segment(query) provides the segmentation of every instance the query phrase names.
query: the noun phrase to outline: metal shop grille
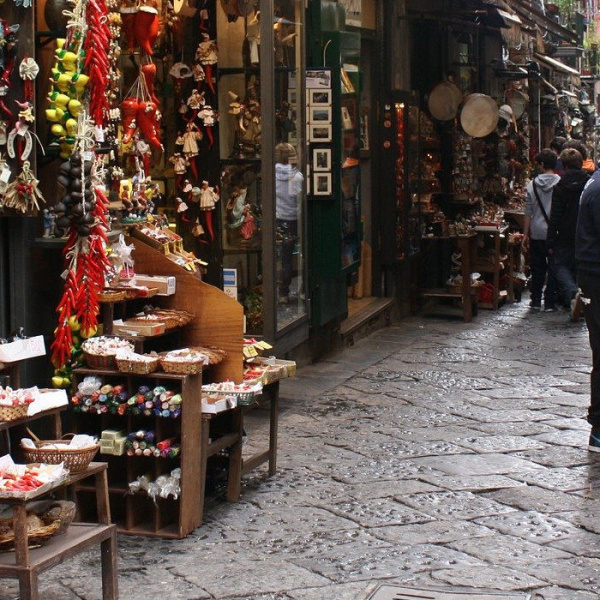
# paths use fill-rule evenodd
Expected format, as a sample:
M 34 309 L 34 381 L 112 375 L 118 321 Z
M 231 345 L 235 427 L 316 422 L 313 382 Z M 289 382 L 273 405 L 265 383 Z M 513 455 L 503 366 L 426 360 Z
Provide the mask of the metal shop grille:
M 456 592 L 441 590 L 409 588 L 390 585 L 381 585 L 375 591 L 367 600 L 538 600 L 542 600 L 542 596 L 536 595 L 533 598 L 530 594 L 516 593 L 486 593 Z

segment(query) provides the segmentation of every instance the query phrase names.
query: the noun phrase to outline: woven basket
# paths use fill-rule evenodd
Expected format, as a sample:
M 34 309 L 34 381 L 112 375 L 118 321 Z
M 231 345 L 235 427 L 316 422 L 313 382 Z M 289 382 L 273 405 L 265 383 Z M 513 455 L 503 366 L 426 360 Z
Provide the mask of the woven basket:
M 0 420 L 6 422 L 7 422 L 23 418 L 27 416 L 28 408 L 28 404 L 23 404 L 15 406 L 8 406 L 0 405 Z
M 195 375 L 201 372 L 204 364 L 202 360 L 196 361 L 171 361 L 165 358 L 160 358 L 160 364 L 162 368 L 166 373 Z
M 115 355 L 98 355 L 90 354 L 84 351 L 83 353 L 87 364 L 90 368 L 97 369 L 114 369 L 116 366 L 116 359 Z
M 112 289 L 103 289 L 98 295 L 98 299 L 100 303 L 113 303 L 122 301 L 126 299 L 127 295 L 125 291 L 118 290 Z
M 62 522 L 58 520 L 53 523 L 34 529 L 29 530 L 27 535 L 28 543 L 28 547 L 33 548 L 38 547 L 59 531 Z M 7 534 L 3 535 L 0 535 L 0 552 L 7 552 L 13 550 L 15 546 L 14 541 L 14 534 Z
M 158 369 L 159 363 L 159 358 L 157 357 L 150 361 L 140 361 L 121 359 L 116 359 L 116 363 L 118 371 L 125 373 L 144 374 L 149 374 L 154 372 Z
M 53 444 L 63 444 L 74 434 L 67 434 L 60 440 L 42 440 L 35 442 L 36 448 L 21 447 L 27 463 L 42 463 L 56 465 L 64 462 L 70 473 L 75 474 L 85 471 L 89 464 L 96 454 L 100 447 L 99 443 L 90 447 L 77 449 L 59 448 L 53 447 Z

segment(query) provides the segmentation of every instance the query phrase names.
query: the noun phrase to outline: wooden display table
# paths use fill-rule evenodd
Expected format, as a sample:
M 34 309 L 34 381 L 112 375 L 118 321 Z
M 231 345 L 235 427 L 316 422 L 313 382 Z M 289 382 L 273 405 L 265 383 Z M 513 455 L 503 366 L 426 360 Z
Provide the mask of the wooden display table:
M 487 266 L 475 264 L 474 269 L 483 273 L 491 274 L 493 290 L 491 303 L 479 302 L 480 308 L 490 308 L 496 311 L 506 299 L 508 294 L 505 290 L 500 290 L 501 278 L 501 274 L 506 274 L 508 270 L 504 263 L 508 260 L 508 256 L 501 258 L 503 254 L 508 255 L 508 244 L 507 240 L 508 224 L 500 227 L 494 227 L 478 226 L 473 229 L 478 233 L 492 237 L 492 245 L 491 264 Z
M 41 597 L 38 591 L 38 577 L 41 572 L 97 544 L 101 545 L 102 585 L 102 600 L 118 600 L 116 527 L 110 524 L 110 514 L 106 473 L 106 463 L 91 463 L 85 472 L 71 476 L 50 491 L 66 486 L 70 486 L 83 479 L 94 477 L 95 482 L 98 524 L 72 523 L 65 533 L 53 537 L 41 547 L 30 549 L 27 542 L 26 500 L 11 498 L 0 498 L 0 504 L 12 505 L 15 537 L 15 553 L 0 553 L 0 578 L 15 578 L 19 580 L 20 600 L 37 600 Z M 47 492 L 32 494 L 27 502 L 43 497 Z
M 241 407 L 242 415 L 250 410 L 264 403 L 268 402 L 269 412 L 269 433 L 268 448 L 258 452 L 242 460 L 241 469 L 241 474 L 244 475 L 264 463 L 268 463 L 268 473 L 270 477 L 276 473 L 277 455 L 278 422 L 279 408 L 279 382 L 278 380 L 263 387 L 263 393 L 253 405 Z
M 476 233 L 465 235 L 441 237 L 430 237 L 422 238 L 423 243 L 428 243 L 432 241 L 453 240 L 461 254 L 461 265 L 462 287 L 461 291 L 456 293 L 450 292 L 444 288 L 430 288 L 421 290 L 421 295 L 426 301 L 422 309 L 424 313 L 428 312 L 438 299 L 443 299 L 460 300 L 464 322 L 471 322 L 473 317 L 477 314 L 477 289 L 471 285 L 471 275 L 473 272 L 473 267 L 476 248 L 475 249 Z

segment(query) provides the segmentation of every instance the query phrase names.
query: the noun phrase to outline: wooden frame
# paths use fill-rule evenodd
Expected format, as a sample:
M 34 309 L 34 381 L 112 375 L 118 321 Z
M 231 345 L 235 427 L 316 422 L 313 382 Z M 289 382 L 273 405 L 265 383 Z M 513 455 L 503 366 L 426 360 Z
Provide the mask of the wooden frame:
M 331 106 L 321 106 L 310 106 L 309 109 L 308 122 L 314 124 L 327 124 L 331 123 L 332 119 L 332 110 Z
M 318 196 L 331 196 L 332 192 L 332 174 L 329 172 L 313 172 L 313 195 Z
M 309 142 L 314 143 L 324 143 L 332 141 L 332 124 L 313 124 L 315 123 L 309 125 Z
M 313 148 L 313 152 L 312 163 L 314 171 L 331 171 L 331 162 L 332 150 L 329 148 Z
M 331 106 L 332 102 L 332 91 L 329 89 L 308 89 L 309 106 Z

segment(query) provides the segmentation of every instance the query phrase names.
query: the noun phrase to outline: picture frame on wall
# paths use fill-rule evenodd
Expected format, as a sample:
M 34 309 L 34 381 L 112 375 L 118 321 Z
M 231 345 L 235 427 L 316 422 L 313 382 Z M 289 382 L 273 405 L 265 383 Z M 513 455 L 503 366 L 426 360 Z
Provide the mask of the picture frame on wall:
M 344 130 L 350 130 L 354 128 L 354 124 L 350 114 L 350 112 L 347 106 L 342 106 L 341 109 L 342 124 Z
M 323 124 L 327 123 L 331 123 L 332 119 L 332 110 L 331 106 L 309 106 L 309 123 Z
M 310 69 L 306 71 L 306 87 L 309 89 L 318 89 L 331 88 L 332 75 L 330 69 L 324 68 L 318 69 Z
M 331 172 L 326 173 L 320 172 L 313 172 L 312 192 L 314 196 L 330 196 L 332 193 L 332 176 Z
M 288 103 L 293 107 L 297 106 L 298 100 L 298 90 L 294 88 L 295 89 L 288 89 Z
M 331 90 L 317 89 L 309 89 L 309 107 L 320 106 L 331 106 L 332 102 Z
M 332 138 L 332 124 L 313 124 L 315 123 L 309 125 L 309 142 L 314 143 L 322 143 L 331 142 Z
M 314 148 L 313 151 L 312 163 L 314 171 L 331 171 L 331 158 L 332 152 L 330 148 Z

